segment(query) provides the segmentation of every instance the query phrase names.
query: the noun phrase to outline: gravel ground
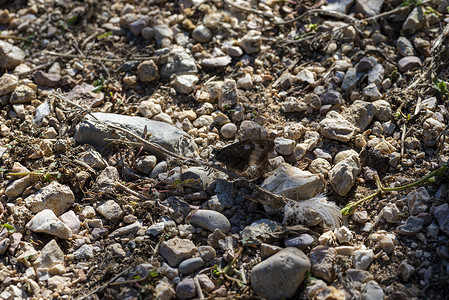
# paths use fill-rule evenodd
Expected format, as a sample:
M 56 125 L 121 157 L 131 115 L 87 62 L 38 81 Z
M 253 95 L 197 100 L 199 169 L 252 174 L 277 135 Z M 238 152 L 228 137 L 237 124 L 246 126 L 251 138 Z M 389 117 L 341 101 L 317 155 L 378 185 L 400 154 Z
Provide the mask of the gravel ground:
M 247 1 L 235 0 L 56 1 L 52 0 L 0 1 L 0 151 L 1 155 L 0 198 L 0 299 L 406 299 L 447 299 L 449 271 L 448 138 L 449 0 L 414 1 L 410 0 Z

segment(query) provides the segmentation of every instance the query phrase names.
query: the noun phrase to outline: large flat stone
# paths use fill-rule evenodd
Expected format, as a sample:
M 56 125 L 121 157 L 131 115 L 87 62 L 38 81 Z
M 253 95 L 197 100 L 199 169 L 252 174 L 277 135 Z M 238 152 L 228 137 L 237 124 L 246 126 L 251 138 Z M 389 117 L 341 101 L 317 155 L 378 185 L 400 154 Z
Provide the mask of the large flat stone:
M 123 138 L 123 134 L 117 131 L 114 132 L 101 122 L 112 125 L 117 126 L 132 132 L 142 137 L 146 126 L 148 141 L 155 143 L 173 152 L 189 157 L 194 157 L 197 149 L 197 146 L 192 137 L 183 131 L 167 123 L 163 122 L 155 121 L 142 117 L 121 115 L 108 113 L 93 113 L 94 117 L 100 121 L 95 120 L 92 116 L 88 116 L 76 127 L 75 140 L 81 144 L 91 144 L 100 152 L 110 141 L 110 139 L 118 139 Z M 162 153 L 147 147 L 146 150 L 159 158 L 165 157 Z

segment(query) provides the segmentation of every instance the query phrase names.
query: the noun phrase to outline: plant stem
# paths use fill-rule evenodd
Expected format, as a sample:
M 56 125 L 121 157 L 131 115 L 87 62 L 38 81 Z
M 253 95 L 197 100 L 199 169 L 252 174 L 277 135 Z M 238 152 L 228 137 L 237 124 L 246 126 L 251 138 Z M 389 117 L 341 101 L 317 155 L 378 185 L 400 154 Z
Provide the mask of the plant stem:
M 340 212 L 344 215 L 351 215 L 359 205 L 363 204 L 367 200 L 375 197 L 383 191 L 398 191 L 410 188 L 421 184 L 426 182 L 430 179 L 435 176 L 441 175 L 442 173 L 448 169 L 448 164 L 445 164 L 438 169 L 433 171 L 424 177 L 416 181 L 403 186 L 388 188 L 383 187 L 380 180 L 379 176 L 375 174 L 375 180 L 377 188 L 376 192 L 364 198 L 357 201 L 348 203 Z

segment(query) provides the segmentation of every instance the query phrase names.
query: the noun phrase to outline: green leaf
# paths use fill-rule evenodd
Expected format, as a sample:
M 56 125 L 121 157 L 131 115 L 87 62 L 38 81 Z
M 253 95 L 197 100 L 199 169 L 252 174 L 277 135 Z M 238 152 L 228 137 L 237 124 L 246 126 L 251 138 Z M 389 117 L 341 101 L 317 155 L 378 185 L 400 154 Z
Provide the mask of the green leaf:
M 104 33 L 97 36 L 97 39 L 102 39 L 107 37 L 111 35 L 112 35 L 112 31 L 110 31 L 105 33 Z
M 133 276 L 133 279 L 137 280 L 142 278 L 141 277 L 140 275 L 137 275 Z
M 7 223 L 3 223 L 5 224 L 1 224 L 1 226 L 7 229 L 10 233 L 14 233 L 15 231 L 15 230 L 14 226 L 11 225 Z
M 70 18 L 66 21 L 67 26 L 70 26 L 77 22 L 79 16 L 77 15 L 74 16 Z
M 156 270 L 152 270 L 151 272 L 150 270 L 149 276 L 153 278 L 160 276 L 159 275 L 159 274 Z

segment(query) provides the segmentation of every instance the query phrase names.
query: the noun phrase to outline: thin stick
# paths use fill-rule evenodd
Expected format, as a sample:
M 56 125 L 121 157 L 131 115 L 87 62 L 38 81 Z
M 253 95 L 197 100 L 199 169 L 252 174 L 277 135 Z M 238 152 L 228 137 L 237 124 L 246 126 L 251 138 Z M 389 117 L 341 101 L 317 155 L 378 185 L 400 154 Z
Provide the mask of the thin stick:
M 205 298 L 200 285 L 198 280 L 196 276 L 193 278 L 196 288 L 196 289 L 198 296 L 199 299 L 205 299 Z

